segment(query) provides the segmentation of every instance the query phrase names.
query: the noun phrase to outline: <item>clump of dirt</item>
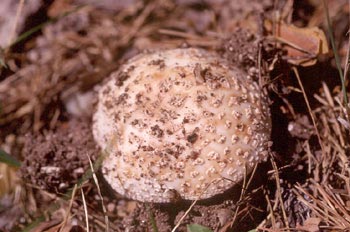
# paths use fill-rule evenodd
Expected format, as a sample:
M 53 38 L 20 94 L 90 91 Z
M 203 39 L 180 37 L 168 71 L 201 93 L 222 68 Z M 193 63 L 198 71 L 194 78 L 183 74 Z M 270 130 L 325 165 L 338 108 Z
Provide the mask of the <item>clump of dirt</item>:
M 225 52 L 225 56 L 232 64 L 236 66 L 240 66 L 244 70 L 246 70 L 250 74 L 255 75 L 257 70 L 258 64 L 259 44 L 262 40 L 261 36 L 253 34 L 252 32 L 242 29 L 238 29 L 233 32 L 229 38 L 223 43 L 223 49 Z
M 54 193 L 63 192 L 76 183 L 90 167 L 89 162 L 89 157 L 94 161 L 98 153 L 98 150 L 93 140 L 89 120 L 82 120 L 72 119 L 71 121 L 57 125 L 56 130 L 52 130 L 41 133 L 34 134 L 30 134 L 26 137 L 23 152 L 24 159 L 23 164 L 20 170 L 23 178 L 34 185 L 40 188 Z

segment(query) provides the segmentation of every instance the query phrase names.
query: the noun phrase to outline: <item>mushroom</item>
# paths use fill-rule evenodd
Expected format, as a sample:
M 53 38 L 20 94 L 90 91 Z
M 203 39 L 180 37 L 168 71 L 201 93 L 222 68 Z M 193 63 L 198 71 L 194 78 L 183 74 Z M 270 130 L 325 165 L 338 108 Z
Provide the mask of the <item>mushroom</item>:
M 197 200 L 209 198 L 227 190 L 243 179 L 245 174 L 250 172 L 256 164 L 268 157 L 267 147 L 270 136 L 271 124 L 267 98 L 256 83 L 238 68 L 232 67 L 216 53 L 194 48 L 157 51 L 139 55 L 131 59 L 116 72 L 111 75 L 110 80 L 99 89 L 97 109 L 93 118 L 93 131 L 94 139 L 107 155 L 102 164 L 102 173 L 113 189 L 126 197 L 145 202 L 170 202 L 180 199 Z

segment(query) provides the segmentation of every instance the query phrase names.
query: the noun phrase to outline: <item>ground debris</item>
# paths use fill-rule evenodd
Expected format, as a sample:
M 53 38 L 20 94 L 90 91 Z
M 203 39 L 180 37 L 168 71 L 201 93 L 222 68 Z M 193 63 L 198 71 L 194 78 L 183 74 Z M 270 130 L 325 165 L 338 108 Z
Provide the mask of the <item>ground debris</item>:
M 49 131 L 42 134 L 33 134 L 26 137 L 23 153 L 24 159 L 21 169 L 21 175 L 25 180 L 41 189 L 55 193 L 64 192 L 78 182 L 78 181 L 89 168 L 88 156 L 94 160 L 98 154 L 98 150 L 93 141 L 88 121 L 71 120 L 70 122 L 59 125 L 56 131 Z
M 194 46 L 218 51 L 232 63 L 243 67 L 247 72 L 247 78 L 260 79 L 267 78 L 261 85 L 270 91 L 273 129 L 272 134 L 273 144 L 271 148 L 277 169 L 273 170 L 270 163 L 263 164 L 253 181 L 256 185 L 249 190 L 243 201 L 238 203 L 231 193 L 208 202 L 197 202 L 179 227 L 179 231 L 186 231 L 186 224 L 197 223 L 218 231 L 248 231 L 255 228 L 268 231 L 286 231 L 294 229 L 313 231 L 326 229 L 340 231 L 350 228 L 349 191 L 350 176 L 348 163 L 350 150 L 346 116 L 340 102 L 339 87 L 332 57 L 318 59 L 319 64 L 299 68 L 300 73 L 320 135 L 323 151 L 320 146 L 300 89 L 286 59 L 286 50 L 265 39 L 269 32 L 264 30 L 263 23 L 266 18 L 274 22 L 275 16 L 286 16 L 284 29 L 299 38 L 309 35 L 314 46 L 310 51 L 314 62 L 319 52 L 321 38 L 309 30 L 306 34 L 290 24 L 307 29 L 315 26 L 325 31 L 323 9 L 316 1 L 291 1 L 253 0 L 248 2 L 225 0 L 193 0 L 109 1 L 53 0 L 46 16 L 57 17 L 72 10 L 69 14 L 45 25 L 40 32 L 8 53 L 5 60 L 8 69 L 2 69 L 0 75 L 0 144 L 2 148 L 7 147 L 11 154 L 20 159 L 23 165 L 20 171 L 23 178 L 21 189 L 11 192 L 0 200 L 0 229 L 9 230 L 18 224 L 22 230 L 44 212 L 46 221 L 40 226 L 53 228 L 50 223 L 57 219 L 62 223 L 63 216 L 57 217 L 52 216 L 69 210 L 61 194 L 74 184 L 89 167 L 86 153 L 93 158 L 99 154 L 92 139 L 89 122 L 93 109 L 93 94 L 99 83 L 104 81 L 127 59 L 144 50 Z M 170 231 L 190 206 L 190 202 L 180 202 L 175 205 L 149 205 L 127 200 L 111 192 L 101 178 L 101 189 L 112 231 L 153 231 L 151 216 L 152 214 L 159 231 Z M 341 57 L 345 63 L 348 44 L 346 33 L 349 27 L 347 1 L 327 0 Z M 81 187 L 85 195 L 91 231 L 105 231 L 105 217 L 96 187 L 90 180 Z M 72 200 L 70 230 L 80 230 L 85 227 L 84 203 L 78 193 Z M 61 203 L 55 212 L 48 211 L 49 205 L 57 200 Z M 282 179 L 275 180 L 275 175 L 264 175 L 277 172 Z M 19 202 L 25 202 L 27 215 Z M 76 7 L 85 2 L 83 8 Z M 290 36 L 282 36 L 285 40 Z M 278 181 L 280 188 L 276 187 Z

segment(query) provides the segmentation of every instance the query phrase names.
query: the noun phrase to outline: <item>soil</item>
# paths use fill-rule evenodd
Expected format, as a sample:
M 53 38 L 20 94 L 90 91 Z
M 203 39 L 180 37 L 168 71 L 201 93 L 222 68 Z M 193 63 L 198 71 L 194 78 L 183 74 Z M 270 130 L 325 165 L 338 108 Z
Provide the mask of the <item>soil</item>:
M 336 222 L 346 223 L 344 227 L 336 227 L 336 223 L 320 216 L 310 202 L 322 202 L 323 197 L 332 197 L 335 192 L 340 194 L 335 198 L 348 203 L 345 180 L 349 177 L 341 160 L 347 160 L 349 153 L 349 137 L 345 124 L 339 124 L 337 119 L 345 117 L 341 108 L 337 105 L 341 98 L 340 83 L 334 59 L 330 54 L 316 54 L 317 64 L 308 67 L 291 66 L 284 46 L 278 41 L 272 40 L 265 23 L 280 13 L 288 23 L 305 27 L 318 26 L 325 29 L 325 25 L 320 18 L 320 8 L 312 1 L 299 2 L 266 0 L 262 1 L 199 0 L 183 1 L 125 1 L 121 4 L 106 0 L 100 2 L 73 0 L 54 0 L 46 3 L 21 16 L 18 28 L 23 32 L 32 28 L 34 19 L 30 15 L 40 15 L 43 25 L 38 32 L 21 41 L 2 55 L 7 67 L 0 68 L 0 147 L 22 163 L 18 170 L 0 166 L 0 170 L 17 174 L 17 179 L 6 187 L 6 193 L 0 196 L 0 231 L 18 231 L 32 229 L 31 231 L 83 231 L 86 226 L 86 210 L 91 231 L 105 231 L 108 224 L 110 231 L 170 231 L 179 223 L 177 231 L 188 231 L 187 226 L 194 223 L 207 227 L 214 231 L 247 231 L 255 229 L 281 231 L 287 228 L 295 228 L 306 231 L 318 231 L 322 228 L 350 228 L 350 222 L 341 221 L 350 211 L 345 207 Z M 191 46 L 200 47 L 218 52 L 234 66 L 238 66 L 246 72 L 249 77 L 260 83 L 269 94 L 272 118 L 271 155 L 269 162 L 260 164 L 250 177 L 252 181 L 246 189 L 243 182 L 222 194 L 206 200 L 199 201 L 191 208 L 192 202 L 182 200 L 169 204 L 142 203 L 126 199 L 113 191 L 104 180 L 98 168 L 103 152 L 99 150 L 92 137 L 91 120 L 94 111 L 96 91 L 125 60 L 144 50 Z M 331 17 L 336 25 L 335 32 L 341 59 L 345 60 L 347 43 L 344 31 L 349 27 L 348 12 L 341 9 L 347 1 L 329 1 Z M 297 78 L 291 67 L 297 67 L 304 87 L 318 124 L 316 129 Z M 328 195 L 318 189 L 321 184 L 336 189 Z M 94 165 L 92 172 L 89 157 Z
M 25 138 L 23 153 L 24 158 L 20 171 L 22 178 L 40 188 L 50 192 L 59 193 L 64 193 L 77 182 L 90 167 L 89 159 L 94 161 L 99 151 L 94 142 L 90 126 L 91 122 L 86 120 L 78 120 L 73 118 L 72 120 L 59 124 L 55 130 L 46 131 L 41 134 L 29 134 Z

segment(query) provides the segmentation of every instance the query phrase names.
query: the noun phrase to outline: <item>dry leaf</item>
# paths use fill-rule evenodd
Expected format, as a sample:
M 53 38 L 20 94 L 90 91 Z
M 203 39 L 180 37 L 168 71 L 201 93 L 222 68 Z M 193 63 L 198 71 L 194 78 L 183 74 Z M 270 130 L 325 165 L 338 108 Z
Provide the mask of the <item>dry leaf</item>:
M 282 22 L 275 25 L 275 39 L 281 43 L 283 48 L 287 51 L 286 59 L 290 64 L 305 66 L 303 67 L 314 65 L 317 60 L 317 56 L 319 55 L 328 53 L 329 50 L 326 37 L 323 31 L 317 27 L 299 28 L 293 25 L 288 25 Z M 264 26 L 269 30 L 272 31 L 272 23 L 267 21 Z

